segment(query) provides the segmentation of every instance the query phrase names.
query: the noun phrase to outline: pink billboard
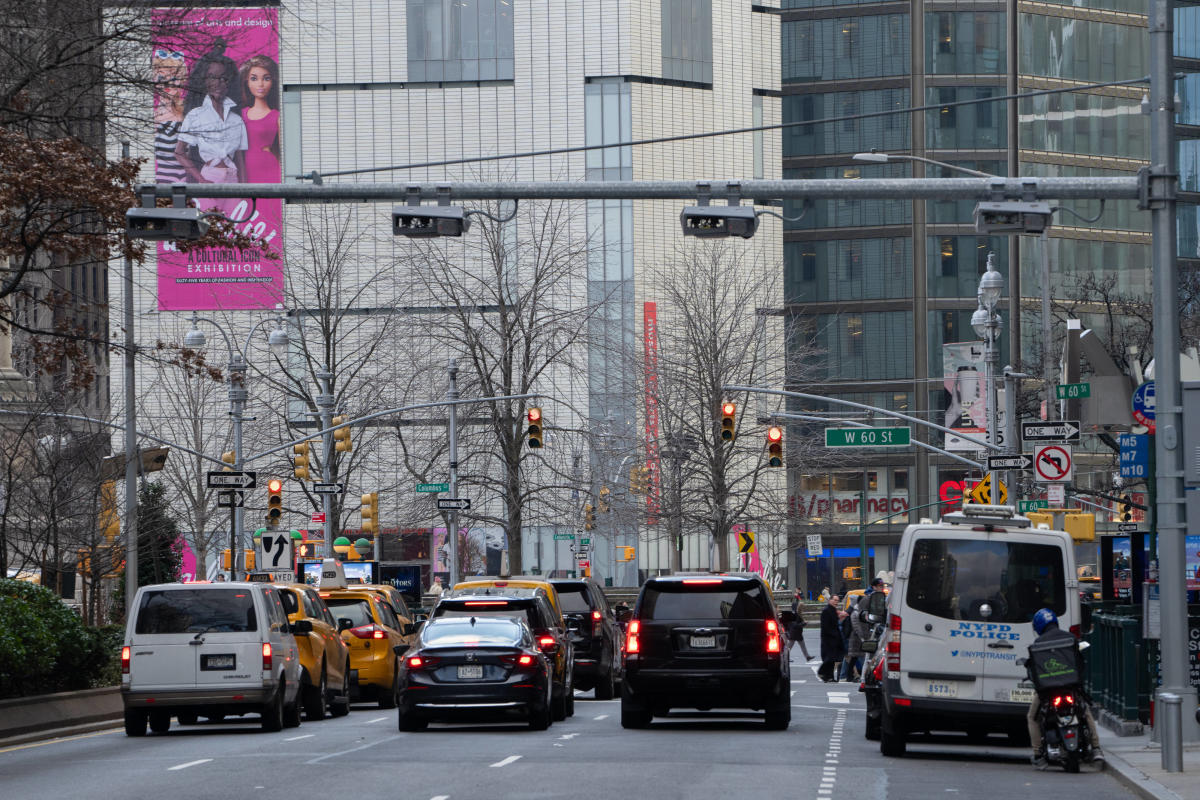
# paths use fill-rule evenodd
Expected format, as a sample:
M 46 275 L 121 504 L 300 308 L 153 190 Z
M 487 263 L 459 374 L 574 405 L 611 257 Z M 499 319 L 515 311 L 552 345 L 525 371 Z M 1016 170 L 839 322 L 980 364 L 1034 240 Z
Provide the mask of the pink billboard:
M 156 9 L 151 63 L 156 89 L 154 100 L 155 140 L 155 174 L 157 183 L 281 183 L 278 9 L 272 8 Z M 218 211 L 234 221 L 237 230 L 266 246 L 207 248 L 181 252 L 173 241 L 158 244 L 158 309 L 163 310 L 239 310 L 279 308 L 284 296 L 281 229 L 282 201 L 277 199 L 199 199 L 199 208 Z

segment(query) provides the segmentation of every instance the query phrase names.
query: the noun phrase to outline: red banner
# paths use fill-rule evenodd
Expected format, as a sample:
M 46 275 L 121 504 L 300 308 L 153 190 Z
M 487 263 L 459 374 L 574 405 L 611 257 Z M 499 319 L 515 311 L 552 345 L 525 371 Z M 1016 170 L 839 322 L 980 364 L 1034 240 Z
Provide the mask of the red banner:
M 645 415 L 646 465 L 648 473 L 647 508 L 647 525 L 657 524 L 661 508 L 661 472 L 659 451 L 658 354 L 656 302 L 645 302 L 643 316 L 644 331 L 643 336 L 644 343 Z

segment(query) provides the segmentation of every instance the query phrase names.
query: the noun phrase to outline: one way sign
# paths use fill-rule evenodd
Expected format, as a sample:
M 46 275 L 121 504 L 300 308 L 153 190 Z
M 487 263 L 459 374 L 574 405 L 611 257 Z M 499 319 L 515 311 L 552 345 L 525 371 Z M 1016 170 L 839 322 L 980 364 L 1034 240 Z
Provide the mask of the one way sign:
M 1031 469 L 1033 465 L 1033 461 L 1030 456 L 1023 454 L 1016 455 L 996 456 L 988 456 L 987 461 L 988 471 L 1014 470 L 1026 470 Z
M 1024 441 L 1063 441 L 1072 442 L 1079 441 L 1081 431 L 1078 421 L 1064 421 L 1055 422 L 1022 422 L 1022 437 Z
M 755 533 L 751 531 L 738 531 L 739 553 L 749 554 L 755 552 Z

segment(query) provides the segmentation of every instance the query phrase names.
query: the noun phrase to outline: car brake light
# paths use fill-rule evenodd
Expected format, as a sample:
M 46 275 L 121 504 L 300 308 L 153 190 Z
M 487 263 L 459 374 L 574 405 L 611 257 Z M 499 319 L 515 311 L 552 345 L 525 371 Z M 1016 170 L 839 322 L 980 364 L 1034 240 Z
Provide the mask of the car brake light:
M 710 585 L 722 583 L 722 580 L 718 578 L 706 579 L 692 578 L 694 579 L 685 579 L 681 582 L 685 584 L 689 584 Z
M 509 602 L 505 601 L 465 601 L 464 606 L 507 606 Z
M 883 681 L 883 676 L 884 660 L 880 659 L 876 664 L 873 670 L 873 676 L 876 681 Z
M 386 638 L 386 631 L 381 627 L 373 623 L 349 629 L 349 632 L 356 637 L 362 639 L 376 639 L 378 640 Z
M 319 595 L 322 598 L 327 598 L 331 596 L 331 592 L 320 592 Z
M 901 663 L 901 618 L 899 615 L 891 614 L 888 622 L 890 633 L 887 645 L 886 656 L 887 670 L 892 671 L 899 671 Z
M 517 659 L 517 663 L 522 666 L 528 666 L 533 664 L 535 660 L 534 656 L 528 655 L 522 655 Z
M 592 619 L 595 621 L 599 621 L 603 618 L 601 612 L 597 610 L 592 610 Z
M 537 642 L 540 649 L 545 650 L 552 647 L 556 644 L 554 637 L 547 635 L 542 635 L 537 638 Z
M 1070 625 L 1069 629 L 1070 633 L 1078 640 L 1081 638 L 1082 630 L 1080 624 Z
M 536 662 L 536 657 L 528 654 L 506 654 L 498 656 L 498 660 L 502 663 L 511 666 L 530 666 Z
M 628 624 L 626 647 L 626 654 L 635 654 L 640 652 L 639 634 L 640 624 L 640 620 L 630 620 Z
M 425 663 L 420 656 L 412 656 L 407 659 L 407 664 L 410 669 L 418 669 L 422 667 Z
M 262 667 L 263 671 L 271 671 L 273 658 L 272 657 L 272 647 L 269 642 L 262 645 Z
M 767 642 L 767 653 L 774 654 L 780 653 L 781 647 L 778 626 L 775 620 L 766 620 Z
M 121 652 L 121 666 L 123 674 L 129 674 L 130 670 L 131 648 L 128 646 L 123 646 Z

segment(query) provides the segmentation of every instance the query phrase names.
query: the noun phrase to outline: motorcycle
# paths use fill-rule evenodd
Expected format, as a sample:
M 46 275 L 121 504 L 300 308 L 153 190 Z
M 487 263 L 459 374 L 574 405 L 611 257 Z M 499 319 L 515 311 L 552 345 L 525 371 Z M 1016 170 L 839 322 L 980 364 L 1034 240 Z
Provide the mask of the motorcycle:
M 1036 673 L 1040 659 L 1031 645 L 1031 658 L 1018 659 L 1017 664 L 1026 668 L 1038 694 L 1039 706 L 1036 717 L 1042 732 L 1045 757 L 1048 764 L 1061 765 L 1067 773 L 1078 773 L 1081 763 L 1093 761 L 1097 742 L 1092 742 L 1087 717 L 1090 702 L 1077 678 L 1054 681 L 1054 686 L 1047 686 L 1045 679 L 1039 683 Z M 1084 642 L 1079 645 L 1080 652 L 1086 648 L 1088 643 Z

